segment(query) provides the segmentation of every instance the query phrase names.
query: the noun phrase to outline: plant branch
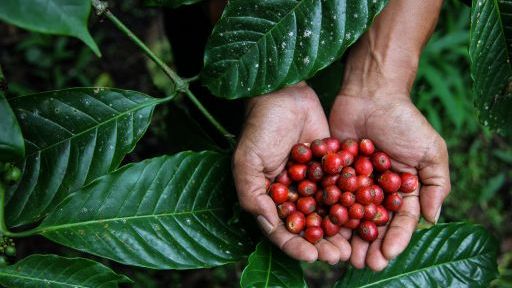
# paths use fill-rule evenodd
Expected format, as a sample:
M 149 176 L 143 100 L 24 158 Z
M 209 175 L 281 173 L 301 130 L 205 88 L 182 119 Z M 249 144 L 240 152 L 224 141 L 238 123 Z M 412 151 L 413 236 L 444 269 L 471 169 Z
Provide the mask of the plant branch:
M 4 185 L 5 184 L 0 181 L 0 234 L 10 237 L 14 238 L 25 237 L 31 236 L 36 234 L 38 232 L 34 229 L 20 232 L 13 232 L 9 231 L 5 223 L 5 206 L 4 208 L 5 190 L 6 190 Z

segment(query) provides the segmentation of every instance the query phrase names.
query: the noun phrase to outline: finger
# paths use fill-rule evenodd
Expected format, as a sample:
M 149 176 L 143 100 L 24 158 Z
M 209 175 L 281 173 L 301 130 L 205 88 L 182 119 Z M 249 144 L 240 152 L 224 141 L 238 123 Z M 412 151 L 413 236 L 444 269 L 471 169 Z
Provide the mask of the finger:
M 338 247 L 329 241 L 325 240 L 327 239 L 321 239 L 315 246 L 317 247 L 318 251 L 318 259 L 322 261 L 324 261 L 330 264 L 330 265 L 334 265 L 338 263 L 340 260 L 340 256 L 341 252 Z
M 340 253 L 340 258 L 339 260 L 343 262 L 347 261 L 350 258 L 351 254 L 351 248 L 350 244 L 347 239 L 341 235 L 341 233 L 336 234 L 336 235 L 326 238 L 326 240 L 333 244 L 336 248 L 337 247 Z
M 352 230 L 344 227 L 343 226 L 340 230 L 339 234 L 344 238 L 347 240 L 349 240 L 351 238 L 352 234 Z
M 366 259 L 366 265 L 371 269 L 376 272 L 381 271 L 387 266 L 389 261 L 383 256 L 381 247 L 383 239 L 386 232 L 387 227 L 378 227 L 378 238 L 373 242 L 369 246 Z
M 444 163 L 427 166 L 419 170 L 420 181 L 422 182 L 422 186 L 420 192 L 421 211 L 426 220 L 432 223 L 437 223 L 441 210 L 442 204 L 449 193 L 451 188 L 450 185 L 450 180 L 448 162 Z
M 355 235 L 356 236 L 353 236 L 351 241 L 352 251 L 351 258 L 350 256 L 350 261 L 353 266 L 358 269 L 363 269 L 365 266 L 365 261 L 369 245 L 369 243 L 361 239 L 359 236 Z
M 419 208 L 418 191 L 408 194 L 404 194 L 402 205 L 399 210 L 394 216 L 390 224 L 389 225 L 382 244 L 382 255 L 389 260 L 394 258 L 400 254 L 407 246 L 415 230 L 420 217 Z

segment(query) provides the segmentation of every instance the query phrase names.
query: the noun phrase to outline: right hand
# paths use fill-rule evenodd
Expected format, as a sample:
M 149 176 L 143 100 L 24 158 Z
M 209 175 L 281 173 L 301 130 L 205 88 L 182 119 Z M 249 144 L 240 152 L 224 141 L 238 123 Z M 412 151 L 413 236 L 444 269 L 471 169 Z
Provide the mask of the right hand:
M 342 229 L 339 234 L 323 239 L 314 245 L 310 243 L 300 236 L 289 232 L 278 216 L 276 206 L 270 196 L 266 193 L 265 184 L 265 177 L 272 179 L 282 171 L 287 163 L 290 150 L 294 144 L 329 137 L 329 129 L 326 117 L 317 96 L 313 90 L 302 82 L 293 86 L 285 88 L 267 95 L 256 97 L 249 101 L 246 123 L 235 152 L 233 162 L 233 172 L 239 200 L 242 208 L 254 215 L 263 232 L 271 241 L 292 258 L 303 261 L 312 262 L 318 259 L 333 265 L 339 262 L 349 260 L 351 253 L 351 247 L 348 241 L 351 235 L 349 229 Z

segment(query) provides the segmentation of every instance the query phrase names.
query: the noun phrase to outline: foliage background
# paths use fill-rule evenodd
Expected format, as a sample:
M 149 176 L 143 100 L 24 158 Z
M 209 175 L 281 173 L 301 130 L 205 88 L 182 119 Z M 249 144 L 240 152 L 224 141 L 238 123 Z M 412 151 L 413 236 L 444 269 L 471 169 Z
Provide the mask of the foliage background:
M 440 222 L 464 220 L 482 224 L 498 237 L 501 243 L 500 268 L 501 278 L 494 282 L 495 287 L 510 287 L 512 283 L 512 192 L 512 141 L 495 134 L 479 124 L 473 107 L 472 82 L 469 71 L 468 43 L 469 39 L 469 7 L 452 0 L 446 1 L 435 33 L 424 51 L 412 97 L 418 107 L 447 142 L 450 156 L 452 191 L 444 206 Z M 72 86 L 109 86 L 141 91 L 156 97 L 168 95 L 172 90 L 169 83 L 126 38 L 115 30 L 109 23 L 93 17 L 91 21 L 91 32 L 102 50 L 103 58 L 99 60 L 85 45 L 72 38 L 46 36 L 17 29 L 0 23 L 0 63 L 9 82 L 9 96 L 21 95 L 31 92 L 59 89 Z M 202 20 L 204 30 L 194 31 L 195 37 L 189 45 L 202 47 L 211 24 L 208 20 L 179 19 L 180 13 L 194 10 L 207 11 L 201 4 L 176 11 L 143 8 L 141 1 L 128 0 L 115 3 L 119 16 L 163 58 L 176 65 L 180 74 L 186 77 L 198 72 L 201 62 L 200 58 L 188 63 L 186 58 L 181 56 L 180 43 L 171 46 L 164 36 L 166 32 L 173 38 L 180 37 L 171 24 L 181 21 L 181 29 Z M 185 99 L 178 99 L 180 109 L 161 106 L 157 109 L 150 129 L 127 161 L 136 161 L 165 153 L 171 153 L 185 149 L 199 150 L 212 147 L 212 143 L 223 144 L 208 123 L 202 122 L 201 118 Z M 149 271 L 108 262 L 104 259 L 95 258 L 119 271 L 146 287 L 229 287 L 237 285 L 244 263 L 207 270 L 181 271 Z M 197 93 L 216 116 L 232 131 L 240 131 L 241 113 L 223 113 L 227 111 L 242 111 L 242 102 L 220 100 L 208 95 L 205 89 L 195 86 Z M 311 287 L 329 287 L 344 272 L 344 265 L 333 267 L 321 263 L 304 264 L 305 274 Z M 78 253 L 55 245 L 40 237 L 17 241 L 17 260 L 35 252 L 51 252 L 74 257 Z M 199 121 L 186 125 L 181 121 L 172 121 L 178 114 Z

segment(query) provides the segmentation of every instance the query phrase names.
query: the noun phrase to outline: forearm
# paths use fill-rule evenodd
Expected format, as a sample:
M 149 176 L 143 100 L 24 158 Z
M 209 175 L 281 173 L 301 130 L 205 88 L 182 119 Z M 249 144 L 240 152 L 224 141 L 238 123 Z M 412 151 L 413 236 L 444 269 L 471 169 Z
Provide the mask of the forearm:
M 421 52 L 435 28 L 442 3 L 442 0 L 415 1 L 411 0 L 390 0 L 388 5 L 376 19 L 369 31 L 363 35 L 350 52 L 345 70 L 343 91 L 347 94 L 354 95 L 360 94 L 371 95 L 378 90 L 384 89 L 391 94 L 407 94 L 411 88 L 415 77 Z

